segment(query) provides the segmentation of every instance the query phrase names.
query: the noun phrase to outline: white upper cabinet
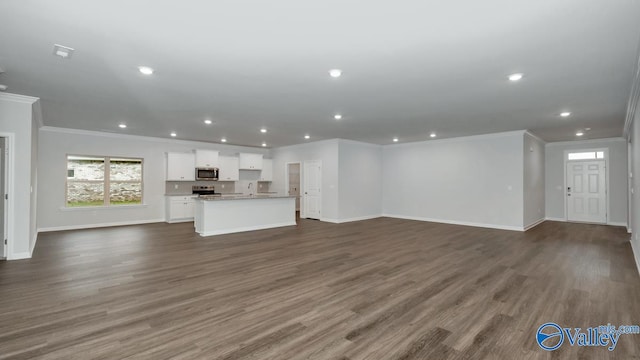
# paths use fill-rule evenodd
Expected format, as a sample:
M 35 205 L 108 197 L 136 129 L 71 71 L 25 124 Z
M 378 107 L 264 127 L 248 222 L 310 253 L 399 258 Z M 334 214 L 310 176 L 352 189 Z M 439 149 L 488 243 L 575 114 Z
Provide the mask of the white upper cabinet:
M 192 153 L 167 153 L 167 174 L 166 181 L 195 181 L 195 155 Z
M 219 167 L 219 152 L 212 150 L 196 150 L 195 155 L 195 167 L 200 168 L 210 168 Z
M 239 164 L 241 170 L 261 170 L 263 165 L 263 154 L 241 153 L 239 155 Z
M 239 181 L 239 160 L 237 157 L 219 156 L 219 181 Z
M 263 159 L 262 164 L 262 170 L 260 176 L 260 181 L 273 181 L 273 160 L 271 159 Z

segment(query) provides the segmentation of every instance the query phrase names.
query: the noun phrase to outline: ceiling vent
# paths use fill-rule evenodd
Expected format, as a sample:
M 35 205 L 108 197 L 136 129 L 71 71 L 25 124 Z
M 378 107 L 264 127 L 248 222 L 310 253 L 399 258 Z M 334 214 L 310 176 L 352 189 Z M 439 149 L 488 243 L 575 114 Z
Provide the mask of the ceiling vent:
M 65 59 L 69 59 L 72 55 L 75 49 L 57 44 L 55 44 L 53 54 L 60 57 Z

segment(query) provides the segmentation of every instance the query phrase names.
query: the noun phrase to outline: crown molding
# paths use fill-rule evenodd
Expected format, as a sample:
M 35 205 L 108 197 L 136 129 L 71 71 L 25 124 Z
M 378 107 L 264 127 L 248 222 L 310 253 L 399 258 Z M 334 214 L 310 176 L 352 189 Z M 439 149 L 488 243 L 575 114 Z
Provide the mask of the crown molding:
M 528 130 L 517 130 L 513 131 L 474 135 L 455 137 L 441 139 L 423 140 L 398 144 L 387 144 L 382 146 L 385 148 L 389 148 L 404 147 L 420 145 L 429 144 L 438 144 L 452 142 L 457 142 L 471 140 L 500 138 L 505 137 L 517 135 L 524 135 Z
M 383 145 L 359 141 L 348 139 L 338 138 L 339 142 L 342 143 L 350 144 L 354 145 L 365 146 L 375 148 L 382 148 Z
M 566 141 L 560 142 L 546 143 L 546 146 L 561 146 L 566 145 L 585 144 L 603 142 L 626 142 L 626 139 L 623 137 L 613 137 L 615 138 L 610 138 L 590 139 L 582 140 Z
M 253 147 L 237 145 L 223 144 L 207 142 L 188 140 L 173 139 L 154 137 L 106 132 L 98 131 L 56 127 L 48 126 L 43 126 L 38 130 L 45 132 L 78 135 L 91 136 L 142 141 L 170 144 L 192 146 L 196 149 L 199 145 L 204 148 L 215 148 L 223 151 L 225 150 L 230 153 L 246 151 L 268 154 L 270 150 L 260 147 Z
M 548 143 L 547 142 L 529 130 L 525 130 L 525 134 L 528 135 L 533 138 L 543 143 L 544 144 Z
M 4 100 L 18 102 L 20 103 L 33 104 L 39 100 L 39 99 L 40 98 L 23 95 L 3 92 L 4 93 L 0 93 L 0 100 Z

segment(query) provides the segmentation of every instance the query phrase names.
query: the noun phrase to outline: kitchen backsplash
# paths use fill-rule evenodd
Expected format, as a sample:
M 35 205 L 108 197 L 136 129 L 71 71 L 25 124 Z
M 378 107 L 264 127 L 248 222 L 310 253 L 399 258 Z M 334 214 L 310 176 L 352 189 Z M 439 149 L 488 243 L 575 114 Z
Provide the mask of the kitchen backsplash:
M 256 180 L 242 179 L 238 182 L 220 181 L 195 181 L 191 182 L 173 181 L 167 181 L 166 184 L 165 195 L 177 195 L 192 194 L 192 185 L 211 185 L 215 186 L 215 191 L 222 194 L 235 193 L 250 194 L 270 192 L 270 182 L 259 182 Z
M 168 181 L 164 184 L 166 184 L 165 194 L 168 195 L 176 194 L 174 195 L 192 194 L 192 185 L 211 185 L 215 186 L 215 191 L 219 193 L 236 193 L 236 187 L 235 182 L 217 181 L 214 182 L 210 181 L 195 181 L 191 182 L 173 181 Z

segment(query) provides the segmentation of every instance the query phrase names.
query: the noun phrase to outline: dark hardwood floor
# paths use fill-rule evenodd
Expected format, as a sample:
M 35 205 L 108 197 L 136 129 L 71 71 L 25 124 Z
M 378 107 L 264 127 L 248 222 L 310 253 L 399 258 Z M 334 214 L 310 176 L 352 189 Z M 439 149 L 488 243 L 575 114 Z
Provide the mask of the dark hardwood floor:
M 157 224 L 41 234 L 32 260 L 0 263 L 0 359 L 351 359 L 637 359 L 640 355 L 640 335 L 622 335 L 615 351 L 592 347 L 572 347 L 566 342 L 558 351 L 545 352 L 536 345 L 535 332 L 543 322 L 556 322 L 564 326 L 585 328 L 604 324 L 631 325 L 640 324 L 640 281 L 625 229 L 615 227 L 547 222 L 525 233 L 384 218 L 338 225 L 305 220 L 293 227 L 205 238 L 195 235 L 191 224 Z

